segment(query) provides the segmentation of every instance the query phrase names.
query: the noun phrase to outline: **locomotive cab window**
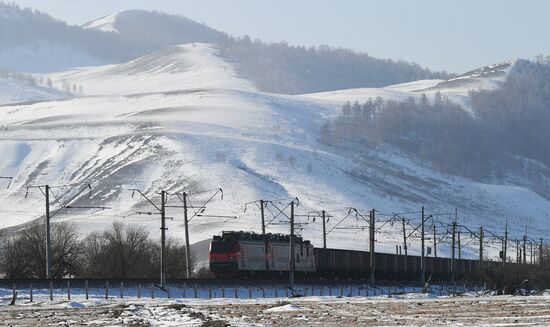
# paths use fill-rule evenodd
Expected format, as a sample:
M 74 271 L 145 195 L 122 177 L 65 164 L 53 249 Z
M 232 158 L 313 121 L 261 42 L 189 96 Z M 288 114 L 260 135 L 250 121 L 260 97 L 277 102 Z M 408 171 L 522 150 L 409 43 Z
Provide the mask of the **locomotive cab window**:
M 220 253 L 226 253 L 239 251 L 240 249 L 238 242 L 232 240 L 228 241 L 217 240 L 211 242 L 211 246 L 210 250 L 211 252 Z

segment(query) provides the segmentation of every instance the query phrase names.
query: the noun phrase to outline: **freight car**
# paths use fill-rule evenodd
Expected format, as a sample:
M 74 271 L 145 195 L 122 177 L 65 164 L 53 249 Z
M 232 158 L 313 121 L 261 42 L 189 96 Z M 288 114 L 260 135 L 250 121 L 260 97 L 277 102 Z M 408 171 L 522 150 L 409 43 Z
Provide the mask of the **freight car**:
M 289 273 L 289 236 L 280 234 L 268 234 L 264 235 L 246 232 L 223 232 L 221 236 L 215 236 L 211 242 L 209 251 L 210 269 L 216 277 L 273 276 L 282 276 Z M 367 279 L 370 274 L 370 253 L 366 251 L 359 251 L 338 249 L 314 248 L 309 241 L 295 236 L 295 266 L 297 275 L 326 279 Z M 375 279 L 386 281 L 417 281 L 420 275 L 421 260 L 420 256 L 391 254 L 385 253 L 374 253 L 375 267 Z M 435 281 L 449 281 L 451 276 L 451 258 L 443 258 L 425 257 L 425 277 Z M 467 259 L 455 259 L 455 280 L 470 280 L 479 278 L 479 261 Z M 498 262 L 485 262 L 488 267 L 497 266 Z

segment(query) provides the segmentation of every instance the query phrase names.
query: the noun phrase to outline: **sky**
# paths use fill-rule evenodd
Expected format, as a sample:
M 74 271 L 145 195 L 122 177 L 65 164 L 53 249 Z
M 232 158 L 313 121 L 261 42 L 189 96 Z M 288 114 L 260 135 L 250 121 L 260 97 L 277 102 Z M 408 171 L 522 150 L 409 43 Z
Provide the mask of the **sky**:
M 550 1 L 542 0 L 460 0 L 337 0 L 182 0 L 8 0 L 21 6 L 40 10 L 71 24 L 80 25 L 97 18 L 128 9 L 156 10 L 168 13 L 181 15 L 206 24 L 216 29 L 238 36 L 248 35 L 253 38 L 276 42 L 284 40 L 290 44 L 311 46 L 323 44 L 366 52 L 375 57 L 398 59 L 416 62 L 432 69 L 459 73 L 508 59 L 521 58 L 530 59 L 539 54 L 550 54 L 550 45 L 547 34 L 550 29 Z

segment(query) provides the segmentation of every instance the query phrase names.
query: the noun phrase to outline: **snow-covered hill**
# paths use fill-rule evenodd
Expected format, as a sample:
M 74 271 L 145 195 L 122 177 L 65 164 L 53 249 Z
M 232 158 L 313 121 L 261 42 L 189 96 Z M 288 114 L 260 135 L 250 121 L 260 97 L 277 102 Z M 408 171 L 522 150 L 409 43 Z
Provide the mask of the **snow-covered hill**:
M 366 101 L 370 98 L 374 99 L 379 96 L 385 99 L 389 99 L 397 101 L 402 101 L 411 96 L 418 97 L 422 94 L 426 94 L 432 100 L 436 93 L 438 92 L 467 109 L 469 108 L 469 92 L 481 89 L 486 90 L 491 90 L 497 88 L 504 80 L 508 74 L 513 72 L 513 68 L 518 60 L 511 60 L 500 63 L 483 67 L 466 73 L 454 78 L 447 80 L 436 79 L 426 80 L 422 80 L 389 86 L 381 88 L 361 88 L 340 90 L 308 94 L 304 97 L 341 104 L 347 101 L 358 101 L 362 103 Z
M 0 105 L 4 104 L 28 101 L 34 101 L 50 99 L 64 97 L 68 97 L 67 93 L 54 89 L 48 87 L 40 86 L 16 79 L 0 76 Z
M 70 84 L 82 85 L 84 93 L 88 95 L 112 95 L 175 91 L 185 89 L 214 88 L 227 88 L 249 90 L 254 90 L 252 83 L 237 77 L 233 65 L 219 58 L 216 48 L 210 45 L 196 43 L 170 47 L 122 64 L 83 68 L 49 75 L 56 87 L 63 89 L 63 85 Z
M 378 209 L 382 219 L 384 213 L 418 211 L 423 204 L 429 213 L 453 212 L 457 206 L 459 222 L 475 228 L 481 224 L 495 232 L 502 231 L 504 219 L 517 228 L 511 234 L 518 237 L 526 227 L 539 233 L 549 232 L 546 222 L 550 215 L 550 202 L 528 189 L 509 186 L 489 185 L 434 172 L 390 148 L 380 148 L 363 155 L 322 145 L 319 141 L 319 129 L 326 119 L 335 116 L 339 110 L 339 103 L 323 97 L 275 95 L 256 91 L 249 82 L 236 75 L 231 62 L 220 57 L 213 45 L 190 44 L 169 48 L 124 64 L 87 68 L 51 75 L 57 85 L 64 82 L 80 84 L 89 96 L 0 107 L 0 150 L 3 155 L 0 165 L 0 175 L 15 176 L 10 190 L 0 190 L 0 204 L 4 209 L 0 227 L 15 226 L 43 217 L 44 198 L 38 191 L 25 198 L 26 186 L 40 184 L 76 186 L 91 182 L 93 189 L 90 199 L 82 195 L 77 204 L 110 207 L 100 212 L 64 210 L 55 216 L 54 221 L 71 221 L 84 233 L 105 228 L 115 220 L 146 227 L 156 236 L 160 224 L 158 215 L 136 214 L 155 210 L 137 197 L 132 198 L 128 188 L 139 188 L 158 202 L 158 191 L 178 192 L 185 191 L 194 192 L 222 187 L 225 199 L 213 201 L 204 214 L 215 216 L 235 216 L 239 218 L 195 217 L 191 223 L 192 242 L 204 240 L 223 230 L 260 230 L 259 213 L 250 208 L 244 213 L 243 203 L 259 199 L 278 199 L 298 196 L 301 201 L 297 211 L 302 215 L 311 210 L 332 210 L 329 228 L 334 227 L 349 207 Z M 330 247 L 366 249 L 367 231 L 335 229 L 328 237 Z M 399 225 L 387 224 L 377 234 L 377 248 L 390 252 L 401 242 Z M 375 92 L 409 95 L 439 85 L 440 81 L 424 81 L 419 83 L 390 87 Z M 180 239 L 184 236 L 181 209 L 170 208 L 167 235 Z M 300 232 L 317 246 L 321 244 L 321 224 L 311 221 Z M 192 195 L 193 205 L 207 200 L 209 193 Z M 72 188 L 55 188 L 54 192 L 58 198 L 70 194 Z M 287 226 L 275 223 L 267 230 L 286 232 Z M 349 219 L 340 226 L 361 226 L 365 223 Z M 410 253 L 418 252 L 418 240 L 412 240 Z M 464 255 L 475 255 L 476 248 L 463 250 Z M 177 197 L 169 196 L 169 204 L 178 205 Z M 406 217 L 419 220 L 419 213 L 410 213 Z M 498 249 L 487 246 L 488 254 L 494 255 Z M 444 254 L 450 250 L 443 245 L 437 252 Z M 450 218 L 443 214 L 442 221 Z

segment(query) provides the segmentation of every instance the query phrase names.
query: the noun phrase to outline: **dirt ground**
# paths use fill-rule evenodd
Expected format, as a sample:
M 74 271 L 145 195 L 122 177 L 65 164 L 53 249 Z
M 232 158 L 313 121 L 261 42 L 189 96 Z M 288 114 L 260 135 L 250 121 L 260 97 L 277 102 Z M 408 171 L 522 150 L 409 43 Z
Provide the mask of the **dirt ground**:
M 78 308 L 69 303 L 53 305 L 33 305 L 5 306 L 0 307 L 0 325 L 5 326 L 205 326 L 209 327 L 232 326 L 389 326 L 550 326 L 550 297 L 473 297 L 420 299 L 370 298 L 306 298 L 302 299 L 242 301 L 237 300 L 215 301 L 184 301 L 176 302 L 158 301 L 96 304 Z

